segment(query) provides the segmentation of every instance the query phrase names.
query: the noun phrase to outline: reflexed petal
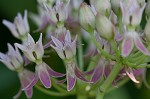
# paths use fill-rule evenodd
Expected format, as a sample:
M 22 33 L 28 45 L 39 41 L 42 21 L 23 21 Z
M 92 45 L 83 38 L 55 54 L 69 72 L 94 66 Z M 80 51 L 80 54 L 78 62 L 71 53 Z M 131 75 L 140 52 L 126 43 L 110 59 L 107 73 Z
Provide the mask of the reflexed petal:
M 67 81 L 66 80 L 66 79 L 61 79 L 63 80 L 57 80 L 56 83 L 58 84 L 62 84 Z
M 124 36 L 118 33 L 116 33 L 115 36 L 116 41 L 122 41 L 123 37 Z
M 134 43 L 131 37 L 127 36 L 129 37 L 125 37 L 122 44 L 122 55 L 123 57 L 127 57 L 131 52 L 133 48 L 134 44 Z
M 95 69 L 91 79 L 91 82 L 95 82 L 94 83 L 98 81 L 100 79 L 104 72 L 104 68 L 100 63 Z
M 67 90 L 70 91 L 74 88 L 76 81 L 76 77 L 74 76 L 73 78 L 68 72 L 67 75 Z
M 42 63 L 42 64 L 38 66 L 36 70 L 38 73 L 39 78 L 42 83 L 46 88 L 50 88 L 51 86 L 51 82 L 49 74 L 45 66 L 45 63 Z
M 13 99 L 18 99 L 22 92 L 21 87 L 18 92 L 14 97 L 13 95 Z
M 75 73 L 76 77 L 83 81 L 87 82 L 91 82 L 89 81 L 84 77 L 82 72 L 75 66 Z
M 131 70 L 127 70 L 126 73 L 132 81 L 136 83 L 140 83 L 141 82 L 137 81 L 134 75 L 132 70 L 130 69 Z
M 84 72 L 85 75 L 92 75 L 95 70 L 96 69 L 92 69 L 92 70 Z
M 138 35 L 134 40 L 135 44 L 138 50 L 139 49 L 143 54 L 148 55 L 150 55 L 150 53 L 149 52 L 143 44 L 140 38 L 139 37 Z
M 31 98 L 33 93 L 32 87 L 31 89 L 25 90 L 24 90 L 27 97 L 27 98 Z
M 39 80 L 37 72 L 32 80 L 23 90 L 27 90 L 32 88 L 37 82 Z
M 63 47 L 62 41 L 61 43 L 58 39 L 54 38 L 56 37 L 51 36 L 51 38 L 53 42 L 56 46 L 57 47 L 62 49 Z
M 47 65 L 46 67 L 48 72 L 50 76 L 57 77 L 62 77 L 66 75 L 55 71 Z

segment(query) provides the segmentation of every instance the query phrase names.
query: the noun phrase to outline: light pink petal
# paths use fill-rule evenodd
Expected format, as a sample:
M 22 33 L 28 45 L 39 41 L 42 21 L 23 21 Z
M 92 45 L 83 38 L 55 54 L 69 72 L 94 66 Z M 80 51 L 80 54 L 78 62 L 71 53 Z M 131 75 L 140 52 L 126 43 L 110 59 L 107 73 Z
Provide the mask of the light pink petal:
M 143 54 L 148 55 L 150 55 L 149 51 L 147 49 L 142 42 L 139 36 L 137 36 L 134 40 L 136 46 L 138 50 L 140 50 Z
M 24 90 L 26 95 L 28 99 L 32 97 L 33 92 L 32 87 L 31 89 L 25 90 Z
M 83 81 L 87 82 L 91 82 L 85 78 L 83 73 L 76 67 L 78 66 L 75 66 L 75 72 L 74 72 L 77 78 L 78 78 Z
M 91 83 L 92 82 L 96 83 L 102 76 L 104 73 L 104 68 L 100 63 L 95 69 L 91 79 Z
M 76 81 L 76 77 L 74 76 L 75 77 L 71 77 L 73 76 L 68 73 L 67 74 L 67 90 L 70 91 L 74 88 Z
M 133 39 L 130 37 L 128 36 L 124 38 L 122 45 L 122 55 L 123 57 L 127 57 L 131 52 L 133 48 L 134 44 Z
M 44 67 L 39 69 L 41 70 L 38 70 L 38 74 L 39 78 L 42 83 L 46 88 L 50 88 L 51 86 L 51 82 L 49 74 L 45 67 L 43 66 Z
M 23 89 L 23 90 L 27 90 L 32 88 L 37 82 L 39 80 L 37 72 L 34 77 L 30 83 L 24 88 Z
M 136 83 L 140 83 L 141 82 L 137 81 L 134 75 L 132 70 L 127 70 L 126 73 L 132 81 Z
M 116 41 L 118 41 L 118 42 L 123 40 L 123 35 L 122 35 L 118 33 L 116 33 L 115 36 Z
M 59 80 L 56 81 L 57 84 L 62 84 L 66 82 L 66 77 L 65 79 Z

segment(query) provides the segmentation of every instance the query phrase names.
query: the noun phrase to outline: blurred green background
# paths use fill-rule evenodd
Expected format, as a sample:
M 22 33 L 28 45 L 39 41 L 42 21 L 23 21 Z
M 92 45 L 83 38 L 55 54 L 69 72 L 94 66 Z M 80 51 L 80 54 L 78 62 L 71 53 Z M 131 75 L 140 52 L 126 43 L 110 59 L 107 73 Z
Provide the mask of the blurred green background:
M 7 50 L 7 42 L 8 42 L 12 44 L 15 42 L 21 42 L 12 36 L 10 32 L 2 23 L 2 19 L 6 19 L 12 21 L 13 21 L 18 12 L 20 12 L 23 14 L 25 9 L 29 10 L 27 11 L 36 13 L 37 12 L 36 5 L 37 4 L 36 0 L 0 0 L 0 51 L 2 52 L 6 52 Z M 13 72 L 9 70 L 1 63 L 0 64 L 0 99 L 10 99 L 18 92 L 20 84 L 16 72 Z M 134 85 L 131 81 L 128 83 L 123 87 L 119 88 L 115 91 L 111 93 L 106 96 L 106 99 L 150 99 L 150 90 L 145 87 L 143 84 L 139 90 L 138 88 L 134 86 Z M 68 98 L 75 99 L 75 97 L 56 97 L 48 96 L 40 92 L 34 88 L 34 91 L 32 99 L 66 99 Z M 29 18 L 31 31 L 35 30 L 36 28 L 33 24 Z M 22 95 L 18 98 L 21 99 L 26 99 L 26 97 L 24 93 L 22 93 Z M 150 73 L 149 75 L 148 73 L 147 78 L 149 81 L 150 83 Z

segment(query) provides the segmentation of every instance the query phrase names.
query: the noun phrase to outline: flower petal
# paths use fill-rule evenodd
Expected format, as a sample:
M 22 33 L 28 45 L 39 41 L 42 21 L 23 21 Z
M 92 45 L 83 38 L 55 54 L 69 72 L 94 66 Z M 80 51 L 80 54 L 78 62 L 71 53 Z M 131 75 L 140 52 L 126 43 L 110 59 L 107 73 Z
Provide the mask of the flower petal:
M 126 70 L 126 73 L 132 81 L 136 83 L 140 83 L 141 82 L 137 81 L 133 73 L 132 69 L 128 69 L 130 70 Z
M 43 63 L 41 64 L 36 66 L 36 70 L 38 73 L 39 78 L 42 83 L 46 88 L 50 88 L 51 86 L 51 82 L 49 74 L 47 70 L 46 65 L 47 64 Z
M 123 57 L 127 57 L 131 52 L 133 48 L 134 44 L 132 38 L 130 36 L 126 36 L 123 41 L 122 48 L 122 55 Z
M 31 89 L 25 90 L 24 90 L 26 95 L 28 99 L 32 97 L 33 92 L 32 87 Z
M 73 76 L 68 73 L 67 74 L 67 90 L 70 91 L 74 88 L 76 81 L 76 77 L 74 76 L 75 77 L 71 77 Z
M 23 90 L 27 90 L 32 88 L 37 82 L 39 80 L 37 72 L 34 77 L 30 83 L 24 88 L 23 89 Z
M 143 54 L 148 55 L 150 55 L 149 51 L 148 51 L 142 42 L 139 36 L 136 36 L 136 38 L 134 40 L 136 46 L 138 50 L 140 50 Z
M 92 80 L 90 81 L 95 83 L 100 79 L 104 72 L 104 68 L 100 63 L 95 69 L 91 79 Z
M 87 82 L 91 82 L 87 80 L 83 75 L 84 75 L 77 67 L 76 65 L 75 67 L 75 73 L 76 77 L 83 81 Z

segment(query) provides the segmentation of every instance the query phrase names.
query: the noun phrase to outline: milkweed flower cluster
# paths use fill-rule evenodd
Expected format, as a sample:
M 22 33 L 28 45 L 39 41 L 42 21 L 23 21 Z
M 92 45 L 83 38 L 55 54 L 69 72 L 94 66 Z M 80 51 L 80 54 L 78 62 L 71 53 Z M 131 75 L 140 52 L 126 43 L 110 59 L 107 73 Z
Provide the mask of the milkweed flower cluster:
M 14 47 L 8 43 L 8 52 L 5 54 L 0 52 L 0 61 L 9 69 L 17 72 L 20 80 L 21 86 L 20 90 L 14 98 L 18 98 L 21 92 L 24 91 L 28 99 L 32 97 L 32 89 L 34 86 L 43 92 L 47 94 L 58 96 L 76 95 L 80 97 L 81 95 L 87 98 L 90 97 L 96 97 L 96 99 L 103 99 L 104 94 L 110 89 L 114 89 L 121 83 L 126 81 L 126 82 L 130 79 L 135 83 L 145 83 L 146 86 L 150 88 L 145 78 L 146 70 L 149 66 L 150 58 L 150 47 L 149 43 L 150 39 L 150 21 L 149 17 L 150 13 L 149 11 L 150 5 L 149 1 L 141 0 L 90 0 L 90 5 L 86 4 L 83 0 L 37 0 L 38 5 L 38 14 L 28 14 L 26 9 L 23 18 L 20 13 L 16 16 L 13 23 L 3 19 L 3 24 L 9 29 L 13 36 L 22 41 L 22 43 L 15 43 Z M 49 55 L 51 56 L 52 53 L 56 53 L 59 56 L 54 56 L 60 58 L 64 64 L 60 64 L 60 69 L 65 68 L 66 72 L 61 73 L 54 70 L 51 66 L 53 65 L 46 62 L 45 59 L 48 60 L 49 58 L 53 59 L 53 57 L 45 57 L 47 50 Z M 35 39 L 32 35 L 28 21 L 27 16 L 29 16 L 37 26 L 37 30 L 33 31 L 38 33 L 42 31 L 37 42 L 33 39 Z M 25 68 L 31 64 L 29 63 L 35 63 L 35 71 L 31 71 Z M 144 28 L 141 25 L 141 21 L 145 18 L 147 22 Z M 50 89 L 49 88 L 53 87 L 57 90 Z M 146 17 L 142 15 L 145 13 Z

